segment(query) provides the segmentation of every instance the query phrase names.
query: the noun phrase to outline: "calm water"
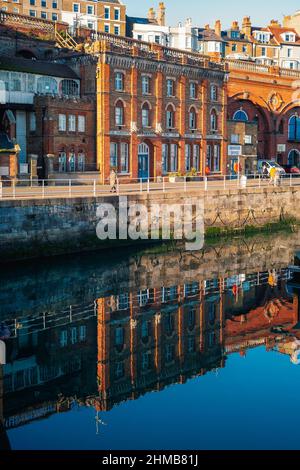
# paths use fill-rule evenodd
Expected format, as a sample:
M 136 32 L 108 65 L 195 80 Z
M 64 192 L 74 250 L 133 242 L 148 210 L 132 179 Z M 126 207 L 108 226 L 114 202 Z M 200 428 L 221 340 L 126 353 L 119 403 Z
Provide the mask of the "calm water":
M 258 237 L 210 246 L 198 253 L 186 253 L 177 248 L 153 249 L 144 252 L 100 253 L 32 263 L 24 263 L 0 270 L 0 318 L 6 345 L 6 365 L 0 369 L 0 418 L 3 423 L 0 448 L 8 445 L 15 449 L 299 449 L 300 342 L 298 284 L 288 267 L 298 261 L 299 234 L 280 234 L 270 238 Z

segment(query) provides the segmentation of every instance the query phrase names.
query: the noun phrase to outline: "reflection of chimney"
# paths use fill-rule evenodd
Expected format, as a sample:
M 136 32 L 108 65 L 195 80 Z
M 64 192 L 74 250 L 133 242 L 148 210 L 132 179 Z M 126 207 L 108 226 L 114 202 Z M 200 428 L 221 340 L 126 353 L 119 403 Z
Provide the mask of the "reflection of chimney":
M 210 29 L 210 25 L 208 24 L 207 24 L 204 26 L 205 30 L 209 30 Z
M 163 1 L 159 3 L 158 14 L 158 24 L 161 26 L 165 26 L 166 18 L 166 8 Z
M 251 35 L 252 29 L 252 25 L 250 17 L 248 16 L 249 17 L 244 17 L 243 20 L 242 26 L 242 30 L 246 37 L 250 37 Z
M 231 29 L 234 30 L 239 30 L 239 26 L 238 21 L 234 21 L 233 20 Z
M 215 23 L 215 31 L 216 35 L 221 36 L 221 21 L 219 20 L 218 19 Z
M 148 19 L 150 22 L 154 22 L 156 21 L 156 17 L 155 13 L 154 8 L 150 8 L 148 12 Z

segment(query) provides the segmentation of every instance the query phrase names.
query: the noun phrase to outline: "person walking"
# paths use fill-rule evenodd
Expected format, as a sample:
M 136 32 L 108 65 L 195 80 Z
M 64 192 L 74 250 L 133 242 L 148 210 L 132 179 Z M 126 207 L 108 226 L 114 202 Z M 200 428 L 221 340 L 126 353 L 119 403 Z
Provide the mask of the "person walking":
M 112 169 L 110 175 L 110 192 L 115 193 L 117 192 L 117 184 L 118 180 L 117 175 L 115 169 Z
M 275 171 L 274 184 L 275 187 L 280 186 L 280 172 L 277 168 Z
M 275 186 L 276 170 L 275 166 L 274 168 L 273 166 L 270 171 L 270 180 L 269 184 L 273 184 Z
M 267 179 L 268 177 L 268 170 L 266 164 L 264 164 L 262 168 L 262 175 L 263 179 Z

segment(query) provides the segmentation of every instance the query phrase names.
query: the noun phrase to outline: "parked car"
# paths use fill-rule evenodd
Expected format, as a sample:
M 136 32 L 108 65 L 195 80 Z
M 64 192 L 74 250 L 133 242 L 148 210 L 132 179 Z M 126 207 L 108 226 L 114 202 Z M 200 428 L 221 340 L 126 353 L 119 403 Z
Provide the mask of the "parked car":
M 300 175 L 300 169 L 297 167 L 293 165 L 283 165 L 283 167 L 287 174 L 289 174 Z
M 285 169 L 276 162 L 271 160 L 258 160 L 257 169 L 259 174 L 263 174 L 263 168 L 265 164 L 266 166 L 269 174 L 272 168 L 277 168 L 275 169 L 279 170 L 281 176 L 287 175 Z

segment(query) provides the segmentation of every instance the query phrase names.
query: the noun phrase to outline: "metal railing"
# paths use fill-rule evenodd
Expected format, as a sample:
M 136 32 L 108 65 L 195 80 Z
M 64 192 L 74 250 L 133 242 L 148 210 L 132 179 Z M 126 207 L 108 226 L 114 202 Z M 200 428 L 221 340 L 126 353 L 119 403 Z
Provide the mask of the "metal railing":
M 123 195 L 135 193 L 148 193 L 161 192 L 163 193 L 199 191 L 205 192 L 212 191 L 232 190 L 236 189 L 243 190 L 251 190 L 255 188 L 261 188 L 296 187 L 300 186 L 300 175 L 285 175 L 275 182 L 258 174 L 249 175 L 246 177 L 235 175 L 224 175 L 201 176 L 167 176 L 152 178 L 140 178 L 134 179 L 129 176 L 121 176 L 118 178 L 114 188 L 111 187 L 108 179 L 103 185 L 96 179 L 86 178 L 77 179 L 67 178 L 40 180 L 21 179 L 16 181 L 4 181 L 0 182 L 0 200 L 21 199 L 37 199 L 87 197 L 95 197 L 109 195 Z

